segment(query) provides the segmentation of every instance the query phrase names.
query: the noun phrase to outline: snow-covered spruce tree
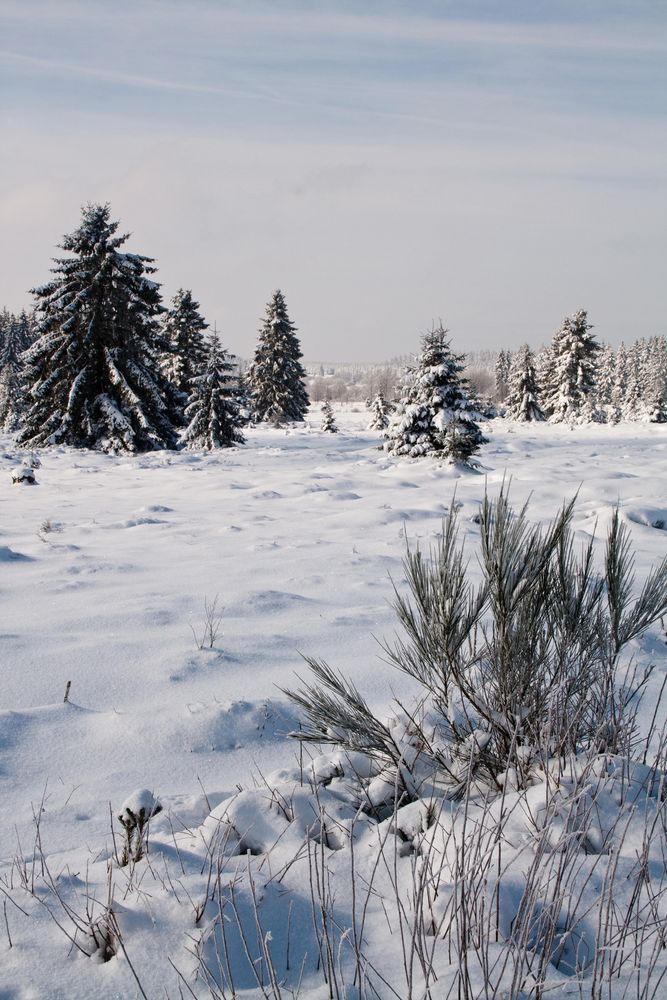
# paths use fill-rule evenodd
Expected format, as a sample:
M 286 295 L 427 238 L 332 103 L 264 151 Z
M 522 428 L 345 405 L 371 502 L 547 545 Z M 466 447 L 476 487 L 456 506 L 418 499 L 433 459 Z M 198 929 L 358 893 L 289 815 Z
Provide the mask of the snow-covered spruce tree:
M 247 368 L 244 372 L 240 359 L 236 359 L 237 371 L 237 399 L 239 406 L 239 410 L 243 425 L 250 423 L 252 419 L 252 400 L 247 381 Z
M 667 422 L 667 341 L 664 336 L 650 337 L 647 343 L 646 370 L 646 397 L 645 416 L 650 422 L 659 423 Z
M 291 421 L 303 421 L 309 405 L 309 398 L 304 385 L 305 371 L 300 362 L 302 356 L 299 341 L 295 334 L 296 328 L 289 318 L 284 297 L 280 290 L 276 290 L 267 306 L 265 319 L 259 333 L 259 338 L 254 357 L 247 374 L 246 383 L 251 399 L 252 418 L 254 422 L 268 421 L 276 425 Z
M 605 422 L 616 423 L 620 418 L 620 413 L 613 404 L 613 393 L 616 376 L 616 356 L 612 347 L 607 344 L 602 344 L 598 357 L 595 399 L 597 408 L 604 416 Z
M 213 334 L 203 346 L 204 361 L 200 374 L 191 376 L 191 393 L 185 413 L 188 425 L 182 438 L 189 448 L 211 450 L 245 443 L 240 428 L 245 422 L 240 412 L 239 395 L 237 380 L 233 374 L 234 366 L 228 355 L 221 346 L 218 336 Z
M 513 356 L 508 379 L 508 393 L 506 401 L 507 416 L 520 421 L 543 421 L 545 417 L 539 403 L 540 391 L 536 376 L 534 355 L 527 344 L 519 348 Z
M 152 258 L 119 251 L 129 235 L 115 235 L 119 224 L 110 220 L 109 205 L 87 205 L 82 211 L 81 225 L 59 245 L 73 256 L 55 260 L 53 281 L 35 290 L 39 337 L 26 354 L 29 404 L 19 443 L 29 446 L 64 444 L 113 452 L 134 452 L 174 446 L 177 440 L 169 411 L 168 386 L 159 372 L 160 335 L 157 317 L 163 312 L 158 284 L 146 276 L 155 273 Z
M 465 464 L 474 465 L 472 458 L 485 441 L 478 423 L 479 415 L 470 400 L 467 381 L 462 375 L 464 355 L 454 354 L 445 330 L 440 326 L 423 336 L 421 352 L 413 365 L 408 366 L 402 395 L 386 433 L 385 449 L 392 454 L 416 457 L 428 455 L 441 457 Z
M 545 413 L 552 422 L 587 422 L 595 418 L 594 395 L 596 379 L 597 357 L 600 347 L 592 334 L 586 311 L 580 310 L 565 319 L 561 328 L 554 335 L 551 349 L 553 365 L 550 377 L 545 387 L 544 406 Z
M 17 317 L 4 309 L 2 316 L 2 337 L 0 341 L 0 429 L 11 432 L 15 431 L 19 427 L 22 414 L 25 408 L 23 382 L 23 365 L 22 354 L 32 343 L 32 322 L 30 316 L 23 310 Z
M 20 350 L 26 350 L 36 338 L 35 330 L 36 326 L 34 313 L 29 313 L 23 308 L 19 314 L 12 313 L 5 306 L 0 313 L 0 350 L 6 339 L 10 336 L 18 346 Z
M 335 420 L 333 409 L 329 400 L 325 400 L 321 408 L 322 418 L 320 429 L 325 432 L 336 433 L 338 430 Z
M 367 405 L 370 411 L 371 417 L 368 427 L 369 430 L 376 430 L 383 431 L 388 427 L 390 414 L 392 413 L 394 408 L 392 403 L 386 399 L 382 391 L 378 391 L 372 400 L 369 400 Z
M 650 390 L 647 395 L 646 404 L 646 419 L 652 423 L 667 423 L 667 389 L 656 384 Z
M 627 419 L 649 422 L 665 422 L 665 414 L 667 394 L 667 353 L 664 337 L 653 337 L 648 339 L 642 338 L 634 343 L 627 353 L 623 416 Z
M 37 328 L 36 317 L 34 311 L 29 312 L 23 309 L 14 319 L 18 329 L 18 338 L 25 350 L 34 342 L 37 336 Z
M 498 355 L 495 366 L 495 401 L 500 404 L 505 404 L 509 390 L 509 375 L 512 359 L 512 353 L 508 350 L 501 350 Z
M 14 318 L 7 308 L 4 306 L 0 312 L 0 349 L 2 349 L 10 323 L 11 323 Z
M 615 419 L 611 422 L 617 422 L 617 420 L 626 419 L 625 410 L 628 369 L 628 362 L 627 351 L 622 341 L 616 352 L 614 368 L 614 381 L 611 392 L 611 410 L 615 415 Z
M 611 345 L 604 343 L 600 345 L 597 363 L 596 392 L 596 397 L 598 405 L 603 406 L 609 406 L 611 403 L 612 394 L 616 376 L 616 355 Z
M 163 373 L 174 388 L 183 409 L 191 392 L 191 379 L 202 370 L 207 354 L 204 338 L 204 331 L 209 327 L 199 311 L 199 303 L 194 300 L 190 290 L 179 289 L 172 300 L 171 307 L 164 316 L 163 331 L 167 346 L 167 352 L 163 359 L 162 365 Z
M 644 400 L 646 387 L 646 364 L 644 344 L 640 341 L 635 341 L 630 347 L 627 352 L 625 370 L 625 380 L 623 404 L 623 418 L 627 420 L 642 420 L 645 416 Z
M 550 377 L 553 367 L 553 358 L 551 345 L 546 346 L 542 345 L 534 354 L 534 359 L 536 379 L 541 391 L 541 401 L 542 409 L 545 410 L 544 397 L 550 383 Z

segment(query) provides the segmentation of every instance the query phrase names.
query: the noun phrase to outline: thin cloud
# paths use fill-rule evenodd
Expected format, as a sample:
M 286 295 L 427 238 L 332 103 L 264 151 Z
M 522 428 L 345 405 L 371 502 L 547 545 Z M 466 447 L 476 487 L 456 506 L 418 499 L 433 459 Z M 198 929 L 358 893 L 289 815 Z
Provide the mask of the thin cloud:
M 518 15 L 510 23 L 470 16 L 428 16 L 418 13 L 417 5 L 403 15 L 388 14 L 386 5 L 370 13 L 351 13 L 297 6 L 276 8 L 250 2 L 241 9 L 235 4 L 197 2 L 187 5 L 163 1 L 159 3 L 146 3 L 143 9 L 131 6 L 133 19 L 156 25 L 157 18 L 163 31 L 167 23 L 181 30 L 185 9 L 189 20 L 202 28 L 224 28 L 224 33 L 216 37 L 216 43 L 223 46 L 240 34 L 250 37 L 256 43 L 264 36 L 275 43 L 276 37 L 366 40 L 373 44 L 379 41 L 418 42 L 428 46 L 444 42 L 502 48 L 525 47 L 549 50 L 586 50 L 611 53 L 667 53 L 667 30 L 652 23 L 638 26 L 636 12 L 617 23 L 615 29 L 602 20 L 607 10 L 606 4 L 591 7 L 588 22 L 583 15 L 572 25 L 555 16 L 536 26 L 529 14 L 522 20 Z M 125 5 L 118 3 L 112 13 L 91 2 L 30 3 L 5 1 L 2 16 L 15 22 L 62 24 L 64 18 L 74 19 L 90 27 L 99 23 L 112 26 Z
M 5 50 L 0 50 L 0 59 L 19 65 L 46 71 L 53 71 L 75 77 L 79 77 L 128 86 L 185 93 L 208 94 L 219 96 L 245 96 L 254 98 L 258 96 L 258 91 L 248 90 L 244 91 L 237 88 L 187 82 L 134 74 L 62 61 Z
M 4 145 L 0 216 L 6 258 L 0 271 L 0 303 L 15 309 L 30 301 L 25 290 L 45 279 L 59 236 L 75 227 L 81 203 L 108 200 L 136 250 L 157 257 L 166 297 L 181 286 L 191 287 L 209 319 L 218 321 L 232 350 L 250 354 L 259 317 L 271 287 L 284 286 L 308 356 L 378 359 L 411 350 L 433 316 L 440 316 L 469 347 L 539 343 L 570 310 L 584 302 L 602 339 L 628 339 L 660 331 L 667 308 L 663 277 L 667 140 L 664 124 L 665 26 L 651 23 L 647 4 L 632 5 L 632 14 L 591 2 L 578 7 L 569 23 L 550 21 L 551 5 L 507 3 L 507 19 L 428 17 L 420 0 L 401 14 L 389 0 L 350 7 L 353 1 L 285 8 L 281 3 L 167 2 L 5 3 L 2 7 Z M 467 14 L 479 5 L 452 2 L 440 6 Z

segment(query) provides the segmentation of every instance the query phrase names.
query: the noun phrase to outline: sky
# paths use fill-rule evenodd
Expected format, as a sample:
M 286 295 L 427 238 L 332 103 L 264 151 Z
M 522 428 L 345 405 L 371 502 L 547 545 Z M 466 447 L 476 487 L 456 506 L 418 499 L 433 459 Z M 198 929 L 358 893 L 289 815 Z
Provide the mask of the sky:
M 14 310 L 31 304 L 30 288 L 45 282 L 62 236 L 76 228 L 83 204 L 107 202 L 129 238 L 126 249 L 156 258 L 166 302 L 180 287 L 189 288 L 230 351 L 251 357 L 265 304 L 276 287 L 283 289 L 307 361 L 381 361 L 418 350 L 420 335 L 442 320 L 459 351 L 546 344 L 565 316 L 585 307 L 599 339 L 613 344 L 667 332 L 667 4 L 661 0 L 590 0 L 351 2 L 227 0 L 0 0 L 0 304 Z

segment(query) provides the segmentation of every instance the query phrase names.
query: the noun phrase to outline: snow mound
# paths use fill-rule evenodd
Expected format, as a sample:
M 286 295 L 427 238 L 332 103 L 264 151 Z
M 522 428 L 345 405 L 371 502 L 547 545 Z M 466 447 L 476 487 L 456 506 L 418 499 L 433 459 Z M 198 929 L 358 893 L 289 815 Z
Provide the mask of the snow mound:
M 253 499 L 260 500 L 267 500 L 282 499 L 283 495 L 277 491 L 269 490 L 265 490 L 263 491 L 259 491 L 253 494 L 252 495 Z
M 309 602 L 309 598 L 293 592 L 270 590 L 252 592 L 241 604 L 234 609 L 234 614 L 253 614 L 258 612 L 263 614 L 284 612 L 298 605 Z
M 645 507 L 641 507 L 626 511 L 626 519 L 634 523 L 661 530 L 667 530 L 667 508 Z
M 257 742 L 282 741 L 287 733 L 298 728 L 298 717 L 287 703 L 267 699 L 262 701 L 234 701 L 226 704 L 193 702 L 187 705 L 188 717 L 184 727 L 184 738 L 193 754 L 240 749 Z
M 148 525 L 168 524 L 169 522 L 163 519 L 147 516 L 139 516 L 141 517 L 132 518 L 119 521 L 108 524 L 106 527 L 110 529 L 124 529 Z
M 23 484 L 34 485 L 36 482 L 34 469 L 26 465 L 14 467 L 11 473 L 12 477 L 12 482 L 15 484 Z
M 15 551 L 10 546 L 0 546 L 0 563 L 5 562 L 29 562 L 33 561 L 32 557 L 26 555 Z

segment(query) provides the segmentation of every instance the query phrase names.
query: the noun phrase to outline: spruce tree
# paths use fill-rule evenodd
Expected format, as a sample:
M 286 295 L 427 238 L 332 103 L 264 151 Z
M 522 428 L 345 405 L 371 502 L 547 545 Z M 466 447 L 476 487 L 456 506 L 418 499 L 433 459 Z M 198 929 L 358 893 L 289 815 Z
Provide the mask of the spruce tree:
M 167 387 L 159 372 L 160 337 L 158 318 L 163 311 L 158 284 L 148 276 L 156 272 L 152 258 L 119 251 L 129 235 L 115 235 L 119 224 L 110 220 L 110 207 L 90 204 L 83 209 L 81 224 L 72 234 L 65 236 L 59 247 L 73 256 L 56 260 L 51 282 L 33 291 L 37 301 L 39 338 L 26 354 L 30 405 L 18 442 L 30 446 L 64 444 L 113 452 L 133 452 L 174 446 L 176 438 L 169 412 Z
M 34 312 L 28 312 L 23 308 L 18 315 L 14 317 L 14 321 L 17 328 L 17 335 L 19 343 L 24 351 L 28 349 L 34 342 L 37 335 L 36 318 Z
M 646 402 L 646 419 L 652 423 L 667 423 L 667 389 L 663 386 L 656 384 L 649 390 Z
M 660 423 L 667 422 L 667 342 L 664 337 L 652 337 L 648 339 L 643 338 L 634 345 L 630 352 L 632 358 L 633 376 L 632 390 L 634 398 L 634 418 L 649 422 Z
M 191 393 L 185 413 L 188 425 L 182 438 L 189 448 L 207 450 L 228 447 L 244 443 L 244 437 L 239 428 L 245 423 L 240 412 L 238 382 L 232 373 L 235 367 L 229 356 L 221 346 L 218 336 L 214 333 L 203 346 L 203 364 L 199 374 L 191 375 Z
M 1 349 L 5 339 L 6 331 L 10 318 L 10 314 L 7 308 L 3 307 L 2 311 L 0 311 L 0 349 Z
M 616 376 L 616 356 L 612 347 L 607 344 L 602 344 L 598 358 L 595 398 L 597 408 L 604 416 L 605 422 L 616 423 L 620 416 L 613 403 L 613 394 Z
M 453 461 L 473 465 L 472 457 L 485 441 L 477 421 L 479 416 L 470 399 L 468 384 L 462 374 L 464 356 L 453 353 L 445 331 L 441 326 L 424 335 L 422 342 L 422 350 L 415 363 L 407 368 L 403 394 L 386 434 L 385 449 L 393 454 L 417 457 L 424 455 L 443 457 Z
M 252 419 L 252 400 L 247 378 L 247 369 L 243 370 L 242 362 L 237 358 L 237 397 L 240 413 L 244 424 L 248 424 Z
M 337 433 L 338 429 L 335 420 L 333 409 L 329 400 L 327 398 L 321 407 L 322 419 L 320 430 L 332 433 Z
M 597 357 L 600 347 L 591 332 L 592 326 L 588 322 L 586 310 L 580 310 L 565 319 L 561 328 L 554 335 L 551 349 L 553 365 L 545 393 L 544 409 L 551 422 L 585 422 L 594 418 L 594 393 L 596 381 Z
M 501 350 L 498 355 L 495 366 L 495 382 L 496 386 L 495 397 L 497 403 L 504 404 L 507 398 L 509 390 L 509 375 L 512 359 L 512 353 L 508 350 Z
M 553 369 L 553 354 L 551 345 L 547 346 L 543 345 L 534 353 L 534 360 L 537 384 L 540 388 L 541 394 L 540 400 L 543 411 L 545 410 L 545 397 L 548 393 L 550 384 L 550 379 Z
M 649 355 L 650 359 L 649 380 L 649 419 L 653 422 L 667 423 L 667 339 L 663 336 L 656 336 L 649 339 Z
M 253 361 L 248 370 L 246 382 L 251 398 L 252 418 L 254 422 L 268 421 L 277 425 L 289 421 L 303 421 L 309 405 L 308 395 L 304 385 L 305 371 L 300 362 L 302 356 L 299 342 L 295 334 L 296 328 L 289 318 L 284 297 L 281 291 L 277 289 L 267 306 L 266 317 L 259 332 L 259 338 Z
M 389 417 L 393 410 L 393 405 L 390 401 L 386 400 L 382 391 L 379 391 L 372 400 L 368 401 L 367 405 L 371 413 L 371 418 L 367 428 L 370 430 L 377 430 L 384 431 L 387 427 L 389 423 Z
M 186 404 L 191 391 L 191 380 L 201 370 L 207 356 L 204 333 L 208 326 L 199 311 L 199 303 L 194 300 L 190 290 L 179 289 L 172 301 L 171 306 L 164 318 L 163 330 L 167 348 L 167 352 L 163 359 L 162 368 L 165 376 L 171 384 L 183 410 Z
M 543 421 L 545 417 L 539 403 L 540 390 L 537 382 L 534 355 L 527 344 L 519 348 L 513 357 L 508 378 L 507 416 L 520 421 Z
M 24 309 L 18 317 L 5 310 L 1 315 L 2 338 L 0 340 L 0 429 L 11 432 L 18 429 L 25 407 L 23 381 L 23 352 L 29 347 L 32 340 L 32 321 Z
M 623 418 L 627 420 L 640 420 L 645 416 L 644 401 L 646 386 L 646 370 L 645 345 L 640 341 L 635 341 L 628 350 L 626 355 L 623 409 Z
M 614 380 L 611 391 L 611 410 L 612 418 L 611 422 L 617 422 L 622 419 L 626 419 L 625 409 L 628 371 L 628 360 L 627 351 L 623 342 L 621 342 L 615 356 L 614 371 Z

